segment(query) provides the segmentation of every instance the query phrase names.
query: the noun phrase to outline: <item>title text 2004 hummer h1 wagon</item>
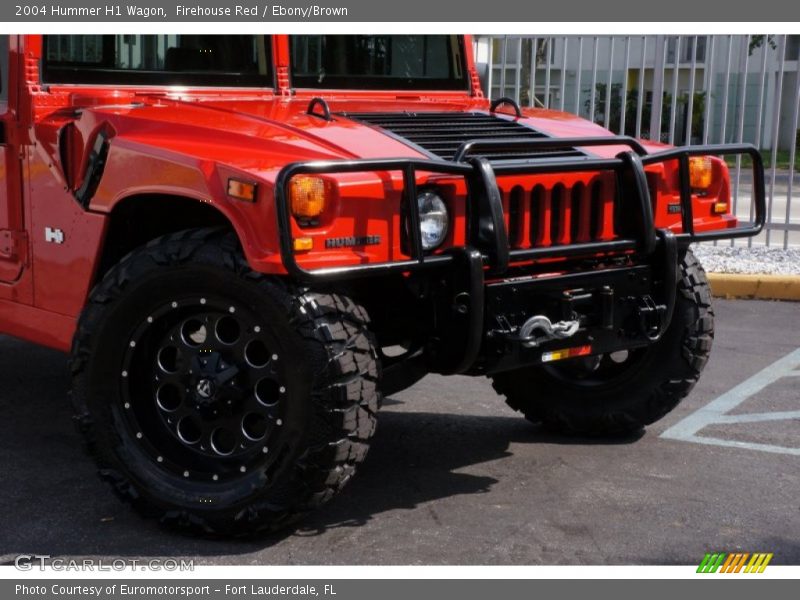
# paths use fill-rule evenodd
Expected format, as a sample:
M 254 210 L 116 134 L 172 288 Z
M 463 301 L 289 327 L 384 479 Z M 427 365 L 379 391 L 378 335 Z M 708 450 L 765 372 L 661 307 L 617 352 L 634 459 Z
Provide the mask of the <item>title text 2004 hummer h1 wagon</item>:
M 59 35 L 6 37 L 3 46 L 3 193 L 0 205 L 0 330 L 71 354 L 75 417 L 104 476 L 119 494 L 145 513 L 182 527 L 237 534 L 279 527 L 329 499 L 348 481 L 366 455 L 381 397 L 408 386 L 428 372 L 489 376 L 500 394 L 528 419 L 563 431 L 587 434 L 619 433 L 651 423 L 672 409 L 696 382 L 711 349 L 713 322 L 708 282 L 688 247 L 693 241 L 753 235 L 764 221 L 763 171 L 759 155 L 751 146 L 708 146 L 676 149 L 612 134 L 575 116 L 483 98 L 467 36 Z M 754 172 L 755 224 L 739 224 L 729 211 L 730 183 L 722 154 L 750 154 Z

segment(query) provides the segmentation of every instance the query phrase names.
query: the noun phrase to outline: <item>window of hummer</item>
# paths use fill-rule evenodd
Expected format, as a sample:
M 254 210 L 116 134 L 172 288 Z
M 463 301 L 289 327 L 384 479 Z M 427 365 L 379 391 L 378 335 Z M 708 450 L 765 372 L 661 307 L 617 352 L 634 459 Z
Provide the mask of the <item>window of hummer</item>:
M 0 35 L 0 103 L 6 103 L 8 99 L 8 83 L 9 61 L 9 35 Z
M 273 87 L 271 37 L 263 35 L 45 35 L 44 39 L 42 72 L 44 83 L 136 85 L 187 85 L 200 86 Z
M 291 73 L 293 86 L 297 88 L 342 89 L 370 89 L 467 90 L 467 82 L 462 37 L 454 35 L 290 35 Z

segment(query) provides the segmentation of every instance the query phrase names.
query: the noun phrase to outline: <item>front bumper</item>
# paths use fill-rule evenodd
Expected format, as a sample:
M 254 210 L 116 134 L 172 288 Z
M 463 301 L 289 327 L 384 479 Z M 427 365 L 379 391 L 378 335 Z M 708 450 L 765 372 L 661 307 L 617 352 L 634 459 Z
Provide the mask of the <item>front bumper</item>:
M 541 361 L 544 353 L 560 347 L 556 341 L 531 353 L 522 345 L 498 344 L 498 337 L 512 337 L 519 324 L 500 325 L 513 301 L 505 292 L 506 288 L 524 289 L 529 303 L 546 303 L 547 294 L 584 290 L 591 300 L 579 337 L 569 342 L 591 341 L 592 354 L 651 343 L 664 333 L 673 310 L 680 249 L 694 242 L 755 236 L 762 230 L 766 217 L 763 159 L 755 147 L 749 144 L 707 145 L 678 148 L 650 154 L 633 138 L 617 137 L 522 140 L 473 140 L 464 143 L 453 161 L 404 159 L 363 160 L 293 163 L 283 168 L 276 179 L 275 194 L 282 262 L 289 275 L 305 283 L 318 284 L 393 273 L 411 273 L 432 269 L 447 269 L 448 281 L 443 299 L 446 314 L 441 315 L 437 338 L 444 341 L 431 351 L 438 371 L 455 373 L 478 369 L 493 371 Z M 294 254 L 288 192 L 290 179 L 298 174 L 330 174 L 374 171 L 403 173 L 403 204 L 408 212 L 410 259 L 308 270 L 299 265 Z M 614 172 L 619 205 L 626 216 L 619 235 L 613 240 L 585 242 L 518 249 L 510 249 L 498 176 L 593 172 Z M 737 228 L 695 232 L 688 158 L 703 155 L 748 155 L 752 161 L 755 221 Z M 464 177 L 468 192 L 468 244 L 442 253 L 425 253 L 422 248 L 417 201 L 417 172 Z M 628 254 L 629 266 L 617 273 L 603 268 L 591 275 L 569 274 L 543 280 L 503 281 L 514 263 L 551 258 L 572 258 Z M 655 228 L 652 203 L 645 170 L 647 165 L 678 160 L 682 233 Z M 573 158 L 535 162 L 516 161 L 491 164 L 479 151 L 501 145 L 521 150 L 620 145 L 631 148 L 611 158 Z M 622 335 L 632 317 L 652 320 L 634 333 Z M 635 266 L 646 265 L 653 271 L 646 278 Z M 606 310 L 612 313 L 599 321 L 590 315 Z M 608 287 L 613 300 L 603 299 L 602 287 Z M 645 277 L 639 291 L 630 282 Z M 519 276 L 518 269 L 512 269 L 514 278 Z

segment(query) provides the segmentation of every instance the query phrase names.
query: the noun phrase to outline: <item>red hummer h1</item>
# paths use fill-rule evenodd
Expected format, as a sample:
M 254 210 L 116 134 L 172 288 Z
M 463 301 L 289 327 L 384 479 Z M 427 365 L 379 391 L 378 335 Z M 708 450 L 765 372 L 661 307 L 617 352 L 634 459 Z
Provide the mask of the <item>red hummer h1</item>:
M 0 202 L 0 331 L 70 353 L 75 419 L 105 479 L 143 513 L 192 530 L 237 534 L 279 528 L 330 499 L 350 479 L 366 455 L 382 397 L 411 385 L 426 373 L 486 375 L 511 406 L 532 421 L 572 434 L 614 434 L 640 428 L 664 416 L 692 389 L 708 357 L 713 337 L 713 315 L 707 277 L 689 249 L 690 242 L 755 235 L 765 215 L 763 169 L 758 151 L 747 145 L 674 148 L 618 136 L 568 113 L 521 108 L 506 97 L 490 102 L 481 91 L 468 36 L 200 35 L 27 35 L 2 38 L 2 194 Z M 731 187 L 723 154 L 750 154 L 754 172 L 755 223 L 741 225 L 730 213 Z

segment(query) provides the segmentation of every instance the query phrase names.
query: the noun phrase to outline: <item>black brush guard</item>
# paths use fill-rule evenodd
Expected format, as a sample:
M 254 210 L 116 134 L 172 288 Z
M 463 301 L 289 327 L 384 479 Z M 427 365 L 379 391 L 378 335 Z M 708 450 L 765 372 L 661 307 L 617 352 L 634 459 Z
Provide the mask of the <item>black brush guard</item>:
M 659 249 L 666 281 L 674 282 L 677 274 L 678 247 L 697 242 L 755 236 L 762 230 L 766 217 L 764 170 L 760 152 L 750 144 L 703 145 L 677 148 L 651 154 L 635 139 L 625 136 L 545 139 L 492 139 L 467 141 L 461 145 L 453 161 L 398 158 L 290 163 L 279 172 L 275 186 L 275 194 L 282 261 L 288 273 L 299 281 L 311 284 L 329 283 L 349 279 L 453 266 L 461 273 L 470 299 L 463 350 L 442 372 L 465 372 L 478 357 L 484 330 L 484 296 L 485 274 L 501 278 L 511 263 L 545 258 L 590 256 L 600 253 L 619 253 L 633 251 L 642 259 L 650 259 Z M 408 212 L 410 259 L 308 270 L 298 264 L 294 254 L 288 189 L 292 177 L 302 174 L 330 174 L 371 171 L 403 173 L 403 203 Z M 522 249 L 510 249 L 496 176 L 612 171 L 616 174 L 620 206 L 630 213 L 626 229 L 619 239 Z M 755 221 L 736 228 L 695 232 L 688 158 L 703 155 L 748 155 L 752 162 Z M 417 172 L 465 177 L 468 191 L 467 217 L 469 222 L 469 245 L 438 253 L 425 253 L 422 248 L 416 179 Z M 651 200 L 645 172 L 645 165 L 678 160 L 683 233 L 677 234 L 655 227 Z M 630 147 L 613 158 L 571 158 L 534 161 L 508 161 L 493 163 L 480 156 L 480 151 L 500 147 L 531 151 L 567 147 L 613 146 Z M 675 285 L 668 285 L 664 292 L 667 316 L 672 314 L 675 298 Z M 659 336 L 670 322 L 665 318 Z

